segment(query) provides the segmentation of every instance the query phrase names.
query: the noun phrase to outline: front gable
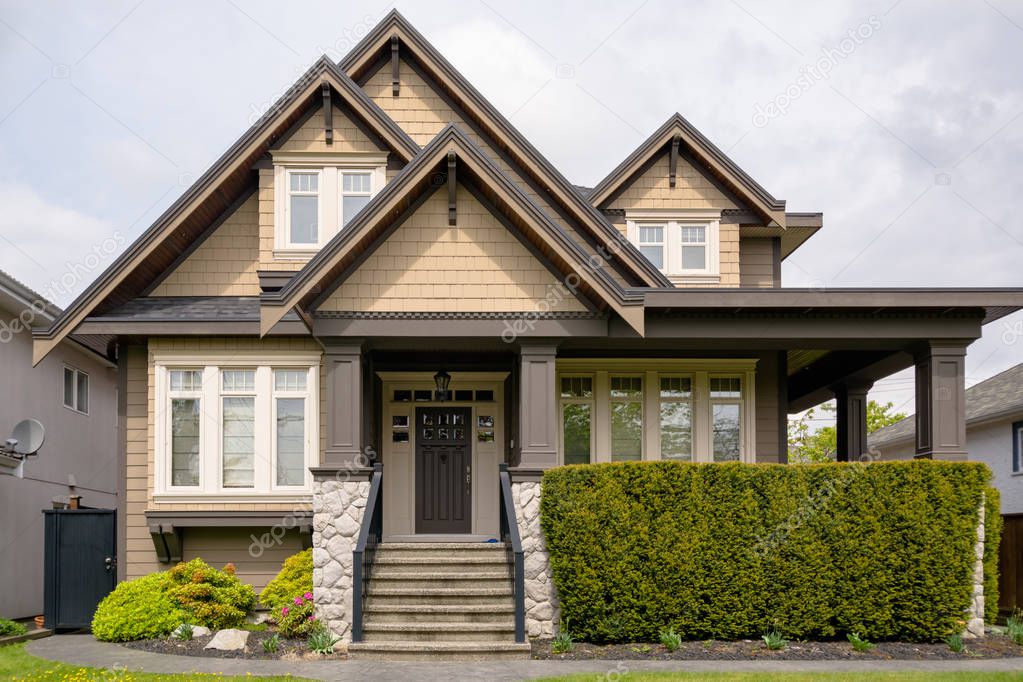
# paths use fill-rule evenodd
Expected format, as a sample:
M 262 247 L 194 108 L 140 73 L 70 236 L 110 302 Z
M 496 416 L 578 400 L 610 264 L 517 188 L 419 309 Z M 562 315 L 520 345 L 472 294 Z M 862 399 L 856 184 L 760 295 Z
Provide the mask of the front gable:
M 700 209 L 733 210 L 746 208 L 734 195 L 712 179 L 709 174 L 684 157 L 676 160 L 676 176 L 673 188 L 670 182 L 670 153 L 666 150 L 660 155 L 655 157 L 622 185 L 618 191 L 602 204 L 601 208 L 624 211 L 655 209 Z
M 446 193 L 436 190 L 315 310 L 321 312 L 518 312 L 522 313 L 583 312 L 588 310 L 537 255 L 529 249 L 486 207 L 464 187 L 459 187 L 457 194 L 457 226 L 448 225 L 449 208 Z

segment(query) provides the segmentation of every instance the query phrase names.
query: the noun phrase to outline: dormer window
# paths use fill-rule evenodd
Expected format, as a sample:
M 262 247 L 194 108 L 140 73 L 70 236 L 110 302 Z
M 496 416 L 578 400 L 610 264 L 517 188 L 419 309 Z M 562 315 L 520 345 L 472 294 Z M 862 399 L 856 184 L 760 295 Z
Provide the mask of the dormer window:
M 709 282 L 718 281 L 720 274 L 719 251 L 719 229 L 720 217 L 718 213 L 673 211 L 669 212 L 628 212 L 627 217 L 627 237 L 650 262 L 677 284 Z
M 274 153 L 275 173 L 275 258 L 282 260 L 307 260 L 356 217 L 385 183 L 386 154 L 350 154 L 325 156 L 317 153 Z

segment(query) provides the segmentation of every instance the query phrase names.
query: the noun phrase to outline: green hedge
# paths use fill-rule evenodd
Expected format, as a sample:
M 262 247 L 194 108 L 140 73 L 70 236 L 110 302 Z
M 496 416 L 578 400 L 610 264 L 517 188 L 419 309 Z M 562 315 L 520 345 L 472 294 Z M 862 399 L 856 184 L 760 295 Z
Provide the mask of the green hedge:
M 991 476 L 984 464 L 919 461 L 871 464 L 769 465 L 645 462 L 568 466 L 546 471 L 542 482 L 541 518 L 566 628 L 576 637 L 594 641 L 654 640 L 662 628 L 672 627 L 687 638 L 748 638 L 775 629 L 790 637 L 831 637 L 853 632 L 870 639 L 938 640 L 964 628 L 964 612 L 971 602 L 978 506 Z M 998 523 L 987 523 L 987 604 L 997 605 L 997 578 L 990 570 L 997 561 Z M 998 518 L 996 493 L 988 491 L 988 519 Z
M 283 563 L 280 572 L 271 580 L 259 594 L 259 604 L 276 613 L 282 607 L 291 605 L 295 597 L 301 597 L 313 591 L 313 575 L 312 549 L 309 548 L 287 558 Z

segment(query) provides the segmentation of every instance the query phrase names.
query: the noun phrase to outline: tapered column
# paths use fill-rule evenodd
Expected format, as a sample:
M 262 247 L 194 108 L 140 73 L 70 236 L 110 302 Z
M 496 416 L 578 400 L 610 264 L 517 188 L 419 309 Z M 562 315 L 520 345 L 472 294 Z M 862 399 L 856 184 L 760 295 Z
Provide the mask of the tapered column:
M 520 404 L 519 425 L 520 455 L 518 469 L 547 469 L 557 465 L 558 404 L 556 398 L 555 373 L 556 348 L 552 345 L 522 345 L 520 349 Z
M 837 451 L 836 459 L 841 462 L 859 462 L 868 451 L 867 442 L 867 414 L 868 394 L 873 382 L 842 382 L 833 387 L 837 404 L 836 419 Z
M 324 466 L 357 467 L 361 465 L 361 453 L 363 442 L 362 402 L 364 398 L 362 389 L 363 377 L 363 365 L 362 342 L 357 341 L 336 345 L 326 345 L 324 358 L 326 374 L 326 423 L 323 427 L 326 433 L 326 448 Z
M 916 367 L 916 457 L 923 458 L 962 460 L 967 458 L 965 415 L 966 408 L 965 389 L 965 366 L 966 342 L 932 341 L 915 353 Z

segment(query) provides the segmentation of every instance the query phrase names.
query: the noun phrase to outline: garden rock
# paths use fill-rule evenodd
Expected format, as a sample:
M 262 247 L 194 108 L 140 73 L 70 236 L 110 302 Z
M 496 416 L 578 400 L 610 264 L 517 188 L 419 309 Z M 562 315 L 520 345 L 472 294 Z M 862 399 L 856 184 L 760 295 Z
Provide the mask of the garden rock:
M 193 625 L 191 626 L 192 638 L 203 637 L 209 636 L 211 634 L 211 630 L 203 626 Z M 181 639 L 182 630 L 187 624 L 181 624 L 172 633 L 173 638 Z
M 209 643 L 205 645 L 204 649 L 214 649 L 228 651 L 241 650 L 245 648 L 249 635 L 248 631 L 236 629 L 225 629 L 217 632 L 213 637 Z

